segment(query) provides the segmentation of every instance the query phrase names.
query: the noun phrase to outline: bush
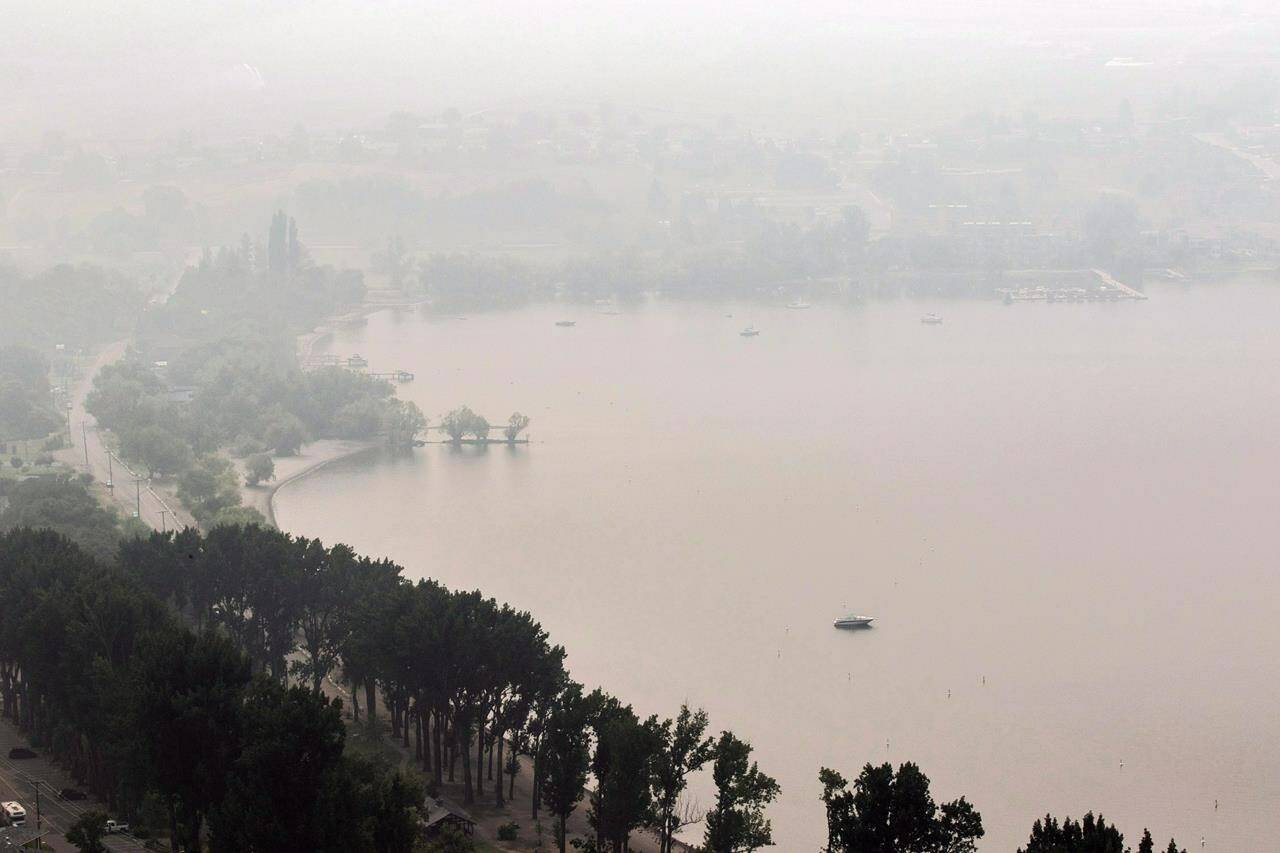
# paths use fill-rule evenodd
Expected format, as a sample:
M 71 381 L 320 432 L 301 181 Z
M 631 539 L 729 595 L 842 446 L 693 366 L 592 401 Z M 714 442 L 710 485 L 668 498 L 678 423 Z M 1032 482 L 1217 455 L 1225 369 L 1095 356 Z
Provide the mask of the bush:
M 264 453 L 258 453 L 246 459 L 246 484 L 250 486 L 256 486 L 263 482 L 273 479 L 275 475 L 273 462 L 270 456 Z
M 498 840 L 503 841 L 514 841 L 518 839 L 519 825 L 517 822 L 512 821 L 498 827 L 497 834 Z

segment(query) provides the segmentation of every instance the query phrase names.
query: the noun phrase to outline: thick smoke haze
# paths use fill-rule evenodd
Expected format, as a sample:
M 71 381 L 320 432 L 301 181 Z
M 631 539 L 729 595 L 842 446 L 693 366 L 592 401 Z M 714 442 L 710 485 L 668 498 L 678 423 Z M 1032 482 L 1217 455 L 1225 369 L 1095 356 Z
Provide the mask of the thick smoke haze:
M 1274 852 L 1280 787 L 1280 578 L 1269 533 L 1280 498 L 1280 4 L 1264 0 L 856 1 L 0 0 L 0 756 L 0 846 L 22 845 L 44 830 L 80 849 L 444 853 L 569 849 L 645 853 L 1033 853 Z

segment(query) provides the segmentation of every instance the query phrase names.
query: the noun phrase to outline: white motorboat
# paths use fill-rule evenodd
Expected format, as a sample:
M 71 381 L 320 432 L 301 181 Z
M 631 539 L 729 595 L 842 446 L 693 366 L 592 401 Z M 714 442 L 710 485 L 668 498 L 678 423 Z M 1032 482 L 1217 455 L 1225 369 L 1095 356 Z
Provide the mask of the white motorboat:
M 864 628 L 869 627 L 874 617 L 854 614 L 849 614 L 833 621 L 834 627 L 843 629 Z

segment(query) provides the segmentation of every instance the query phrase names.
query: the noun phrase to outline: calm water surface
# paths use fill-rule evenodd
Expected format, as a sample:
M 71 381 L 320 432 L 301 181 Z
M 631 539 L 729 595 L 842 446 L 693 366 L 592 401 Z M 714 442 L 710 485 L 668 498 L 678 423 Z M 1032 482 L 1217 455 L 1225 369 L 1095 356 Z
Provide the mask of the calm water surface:
M 1148 303 L 1004 306 L 993 302 L 889 302 L 792 310 L 735 305 L 654 304 L 611 316 L 560 305 L 451 320 L 385 312 L 331 340 L 331 352 L 364 354 L 374 368 L 414 370 L 418 380 L 400 390 L 433 417 L 464 402 L 496 423 L 516 409 L 531 416 L 533 445 L 456 450 L 441 446 L 339 464 L 280 493 L 281 527 L 397 559 L 412 577 L 428 575 L 529 608 L 567 649 L 575 678 L 610 690 L 646 713 L 672 714 L 685 699 L 753 742 L 762 768 L 779 778 L 784 798 L 770 811 L 781 851 L 815 851 L 825 838 L 816 771 L 825 763 L 853 776 L 865 761 L 918 761 L 942 800 L 965 794 L 984 814 L 986 851 L 1013 851 L 1038 815 L 1102 811 L 1136 841 L 1144 825 L 1189 847 L 1232 852 L 1270 850 L 1280 801 L 1280 585 L 1274 535 L 1280 492 L 1280 286 L 1243 282 L 1210 287 L 1153 287 Z M 830 621 L 848 608 L 877 616 L 873 631 L 833 631 Z M 923 312 L 941 312 L 944 326 L 922 326 Z M 754 340 L 737 335 L 750 322 L 763 330 Z

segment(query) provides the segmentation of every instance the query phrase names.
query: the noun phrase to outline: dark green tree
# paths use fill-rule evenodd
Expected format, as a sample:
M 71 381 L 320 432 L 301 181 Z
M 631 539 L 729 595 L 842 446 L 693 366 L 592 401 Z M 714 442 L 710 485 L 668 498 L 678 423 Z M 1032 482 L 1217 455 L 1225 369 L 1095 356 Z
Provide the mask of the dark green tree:
M 661 853 L 671 853 L 674 835 L 682 827 L 685 816 L 681 814 L 680 799 L 688 784 L 688 776 L 699 770 L 714 756 L 714 741 L 705 734 L 709 723 L 707 713 L 700 709 L 692 712 L 687 704 L 682 706 L 674 721 L 670 719 L 663 722 L 659 730 L 659 747 L 654 756 L 651 768 L 651 783 Z
M 65 835 L 66 840 L 77 847 L 78 853 L 107 853 L 108 849 L 102 840 L 106 834 L 107 814 L 97 811 L 87 811 L 80 816 L 69 828 Z
M 152 636 L 141 646 L 135 662 L 132 693 L 135 707 L 133 719 L 137 732 L 144 733 L 153 782 L 164 801 L 168 812 L 171 838 L 189 849 L 199 849 L 202 825 L 209 812 L 225 798 L 227 781 L 240 747 L 240 714 L 244 691 L 250 679 L 249 662 L 228 639 L 209 629 L 197 636 L 177 629 Z
M 559 695 L 552 706 L 542 734 L 538 764 L 542 801 L 557 821 L 557 842 L 560 853 L 566 853 L 566 826 L 568 818 L 574 811 L 584 795 L 591 758 L 589 726 L 591 717 L 590 704 L 583 695 L 581 685 L 572 682 Z
M 275 474 L 273 461 L 267 453 L 253 454 L 245 460 L 246 474 L 246 483 L 250 486 L 256 486 L 274 478 Z
M 773 844 L 770 821 L 765 817 L 764 810 L 780 793 L 780 787 L 774 779 L 760 771 L 756 763 L 750 760 L 751 746 L 727 731 L 722 733 L 715 747 L 713 774 L 716 790 L 715 805 L 707 815 L 704 846 L 708 853 L 747 853 Z
M 1115 826 L 1109 826 L 1101 815 L 1095 818 L 1091 811 L 1079 822 L 1066 818 L 1060 823 L 1050 815 L 1034 823 L 1027 846 L 1019 848 L 1019 853 L 1125 853 L 1123 836 Z
M 929 780 L 914 763 L 907 762 L 895 773 L 888 763 L 878 766 L 866 765 L 849 792 L 847 780 L 835 771 L 823 767 L 819 774 L 828 823 L 828 850 L 832 853 L 851 853 L 855 851 L 900 851 L 904 853 L 971 853 L 983 832 L 980 815 L 963 798 L 937 807 L 929 790 Z
M 342 849 L 326 831 L 330 827 L 321 793 L 332 787 L 341 764 L 344 738 L 339 701 L 320 698 L 304 687 L 285 688 L 272 681 L 258 680 L 248 691 L 242 714 L 242 748 L 227 780 L 227 795 L 210 816 L 210 838 L 212 851 L 286 851 L 290 853 Z M 337 802 L 328 806 L 341 808 Z

